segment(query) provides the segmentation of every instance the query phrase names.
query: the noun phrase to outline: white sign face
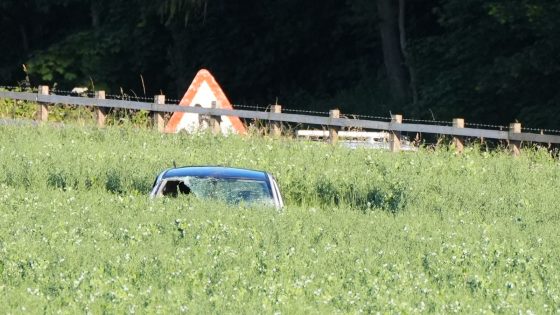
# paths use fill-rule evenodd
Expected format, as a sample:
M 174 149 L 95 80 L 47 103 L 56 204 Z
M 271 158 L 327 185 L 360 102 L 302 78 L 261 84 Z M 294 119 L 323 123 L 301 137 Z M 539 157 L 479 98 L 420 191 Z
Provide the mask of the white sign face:
M 184 113 L 182 118 L 177 126 L 177 130 L 184 130 L 190 133 L 204 130 L 208 128 L 209 124 L 208 118 L 198 114 L 192 113 Z M 217 98 L 206 82 L 203 82 L 197 90 L 195 95 L 188 106 L 197 106 L 205 108 L 211 108 L 212 102 L 219 104 Z M 221 120 L 220 127 L 223 134 L 234 133 L 236 132 L 228 116 L 221 116 Z
M 206 70 L 203 69 L 198 72 L 179 105 L 182 106 L 196 106 L 206 108 L 211 108 L 213 102 L 216 102 L 218 108 L 233 109 L 229 101 L 220 87 L 211 74 Z M 207 129 L 209 125 L 209 116 L 192 113 L 175 112 L 172 116 L 165 129 L 166 132 L 172 133 L 176 133 L 182 130 L 186 131 L 190 133 Z M 220 129 L 223 134 L 236 133 L 242 134 L 246 133 L 246 129 L 238 117 L 221 116 Z

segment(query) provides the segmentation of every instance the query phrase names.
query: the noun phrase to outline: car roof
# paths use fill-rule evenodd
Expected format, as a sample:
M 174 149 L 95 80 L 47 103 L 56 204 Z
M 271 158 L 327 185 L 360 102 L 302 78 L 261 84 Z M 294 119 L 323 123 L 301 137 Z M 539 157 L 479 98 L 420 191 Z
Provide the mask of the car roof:
M 187 166 L 183 167 L 173 168 L 164 172 L 162 178 L 190 176 L 204 177 L 227 178 L 239 178 L 263 181 L 267 181 L 267 173 L 262 171 L 238 168 L 215 166 Z

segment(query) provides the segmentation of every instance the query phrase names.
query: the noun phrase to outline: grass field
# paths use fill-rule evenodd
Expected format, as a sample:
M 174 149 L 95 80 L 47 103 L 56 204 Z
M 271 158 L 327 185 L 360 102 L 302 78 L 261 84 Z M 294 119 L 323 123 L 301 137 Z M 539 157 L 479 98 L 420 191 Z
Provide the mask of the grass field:
M 215 137 L 207 135 L 164 135 L 140 129 L 74 127 L 56 128 L 46 127 L 0 127 L 0 304 L 6 313 L 84 313 L 339 313 L 453 313 L 560 313 L 560 244 L 558 228 L 560 221 L 560 163 L 543 150 L 525 150 L 521 158 L 513 158 L 505 152 L 485 152 L 471 146 L 462 156 L 445 149 L 397 154 L 374 150 L 351 150 L 321 144 L 253 137 Z M 265 208 L 230 207 L 223 204 L 190 200 L 149 200 L 146 195 L 157 173 L 175 162 L 179 165 L 215 164 L 268 170 L 278 178 L 287 206 L 282 212 Z

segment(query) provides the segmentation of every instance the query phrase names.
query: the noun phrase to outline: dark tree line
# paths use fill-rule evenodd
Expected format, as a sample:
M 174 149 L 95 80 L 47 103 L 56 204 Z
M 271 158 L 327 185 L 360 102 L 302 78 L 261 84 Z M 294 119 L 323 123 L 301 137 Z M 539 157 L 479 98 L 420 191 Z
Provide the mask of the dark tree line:
M 516 120 L 532 126 L 557 128 L 560 114 L 560 2 L 553 0 L 332 0 L 316 1 L 284 0 L 280 1 L 172 0 L 155 1 L 143 0 L 2 0 L 0 8 L 0 84 L 13 85 L 26 77 L 21 65 L 25 64 L 32 84 L 47 83 L 67 90 L 77 85 L 142 96 L 162 92 L 171 97 L 180 97 L 199 68 L 207 68 L 214 74 L 234 103 L 252 105 L 265 105 L 277 102 L 291 108 L 325 110 L 338 107 L 344 112 L 378 115 L 401 112 L 407 117 L 443 120 L 461 116 L 470 121 L 504 124 Z

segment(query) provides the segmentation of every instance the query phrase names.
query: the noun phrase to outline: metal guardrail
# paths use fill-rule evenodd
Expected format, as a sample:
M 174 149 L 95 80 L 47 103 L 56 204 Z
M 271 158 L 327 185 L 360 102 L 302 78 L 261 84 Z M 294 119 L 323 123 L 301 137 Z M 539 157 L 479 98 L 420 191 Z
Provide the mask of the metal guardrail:
M 344 118 L 325 117 L 308 115 L 244 110 L 182 106 L 174 105 L 111 99 L 102 99 L 74 96 L 48 95 L 25 92 L 0 91 L 0 98 L 4 98 L 42 103 L 61 104 L 98 107 L 143 110 L 155 112 L 177 112 L 192 113 L 213 116 L 235 116 L 240 118 L 317 125 L 339 128 L 354 128 L 368 130 L 386 130 L 392 132 L 410 132 L 448 135 L 458 137 L 469 137 L 516 141 L 547 143 L 560 143 L 560 136 L 532 133 L 524 133 L 509 131 L 469 128 L 462 128 L 447 126 L 393 122 Z

